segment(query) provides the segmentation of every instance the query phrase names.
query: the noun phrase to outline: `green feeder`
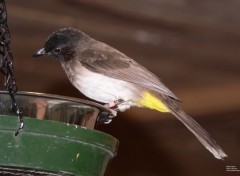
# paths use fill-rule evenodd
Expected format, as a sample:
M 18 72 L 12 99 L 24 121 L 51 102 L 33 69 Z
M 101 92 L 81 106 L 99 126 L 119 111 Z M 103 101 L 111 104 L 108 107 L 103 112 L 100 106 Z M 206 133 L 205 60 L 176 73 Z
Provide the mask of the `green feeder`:
M 100 176 L 104 175 L 109 162 L 116 154 L 118 143 L 117 139 L 107 134 L 94 130 L 95 123 L 101 113 L 111 113 L 111 111 L 104 106 L 88 101 L 60 96 L 50 95 L 35 93 L 20 92 L 15 95 L 16 100 L 23 112 L 25 126 L 23 131 L 16 138 L 14 134 L 18 125 L 18 118 L 13 113 L 11 109 L 11 101 L 7 92 L 0 92 L 0 140 L 1 144 L 0 151 L 0 175 L 70 175 L 93 176 Z

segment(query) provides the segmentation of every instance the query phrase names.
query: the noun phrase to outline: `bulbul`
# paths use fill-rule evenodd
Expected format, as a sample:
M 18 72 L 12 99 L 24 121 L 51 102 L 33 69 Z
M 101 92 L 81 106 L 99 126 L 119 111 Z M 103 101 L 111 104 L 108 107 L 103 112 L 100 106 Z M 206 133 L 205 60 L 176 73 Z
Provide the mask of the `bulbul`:
M 108 45 L 92 38 L 88 35 L 77 29 L 71 28 L 64 28 L 58 30 L 49 36 L 42 49 L 38 50 L 33 56 L 51 55 L 60 62 L 70 81 L 78 90 L 86 96 L 96 101 L 103 103 L 108 104 L 110 108 L 117 107 L 118 110 L 123 111 L 131 107 L 143 107 L 153 109 L 162 112 L 167 112 L 171 113 L 187 127 L 197 138 L 216 158 L 221 159 L 227 156 L 221 148 L 209 134 L 193 119 L 182 110 L 178 105 L 180 100 L 161 82 L 159 78 L 134 60 L 119 51 Z

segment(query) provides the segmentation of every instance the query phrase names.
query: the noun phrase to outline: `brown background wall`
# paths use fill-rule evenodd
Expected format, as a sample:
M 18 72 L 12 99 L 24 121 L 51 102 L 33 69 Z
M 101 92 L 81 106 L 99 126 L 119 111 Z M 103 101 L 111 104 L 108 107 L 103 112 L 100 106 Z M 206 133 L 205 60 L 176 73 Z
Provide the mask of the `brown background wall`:
M 183 102 L 182 107 L 202 125 L 217 141 L 230 157 L 224 162 L 214 159 L 190 133 L 186 128 L 170 115 L 164 114 L 149 110 L 139 109 L 133 109 L 120 114 L 111 125 L 99 126 L 98 129 L 107 132 L 120 140 L 120 145 L 118 156 L 114 159 L 107 175 L 122 176 L 157 176 L 161 175 L 174 176 L 230 175 L 225 169 L 225 165 L 234 165 L 240 169 L 240 129 L 239 110 L 240 100 L 240 83 L 239 79 L 240 73 L 240 18 L 240 2 L 233 0 L 213 0 L 209 1 L 185 0 L 123 0 L 119 1 L 115 0 L 78 0 L 56 0 L 46 1 L 24 0 L 26 1 L 7 1 L 9 26 L 11 31 L 12 41 L 11 45 L 15 59 L 15 72 L 18 86 L 21 91 L 43 92 L 78 97 L 83 97 L 68 81 L 59 63 L 52 59 L 46 58 L 36 59 L 30 58 L 35 50 L 41 47 L 48 36 L 57 29 L 68 26 L 79 28 L 93 37 L 111 45 L 133 58 L 159 76 Z

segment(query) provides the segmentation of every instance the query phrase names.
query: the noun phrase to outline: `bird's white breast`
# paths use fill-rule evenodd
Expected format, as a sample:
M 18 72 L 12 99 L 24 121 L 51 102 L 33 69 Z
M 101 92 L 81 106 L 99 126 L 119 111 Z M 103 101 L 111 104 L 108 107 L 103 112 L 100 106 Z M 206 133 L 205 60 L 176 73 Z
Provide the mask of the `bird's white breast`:
M 74 69 L 69 68 L 69 65 L 65 64 L 66 65 L 62 65 L 69 79 L 74 86 L 81 92 L 86 96 L 92 99 L 100 102 L 107 103 L 121 99 L 125 101 L 133 100 L 138 99 L 140 93 L 138 89 L 133 84 L 120 80 L 116 79 L 97 73 L 90 71 L 84 67 L 79 63 L 76 63 L 79 65 L 75 65 Z

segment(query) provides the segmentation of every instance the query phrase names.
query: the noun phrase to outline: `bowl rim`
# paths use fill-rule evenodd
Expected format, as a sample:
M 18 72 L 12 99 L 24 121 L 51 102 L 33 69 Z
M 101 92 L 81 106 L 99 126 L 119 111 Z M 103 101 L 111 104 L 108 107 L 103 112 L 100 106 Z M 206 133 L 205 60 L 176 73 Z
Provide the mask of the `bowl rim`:
M 52 94 L 37 92 L 22 91 L 18 91 L 15 95 L 20 95 L 36 97 L 48 98 L 61 100 L 70 101 L 76 103 L 82 103 L 91 106 L 93 106 L 101 110 L 103 110 L 111 113 L 111 115 L 113 110 L 112 110 L 105 106 L 101 104 L 88 100 L 72 97 L 60 95 Z M 6 91 L 0 90 L 0 94 L 9 94 L 8 91 Z

